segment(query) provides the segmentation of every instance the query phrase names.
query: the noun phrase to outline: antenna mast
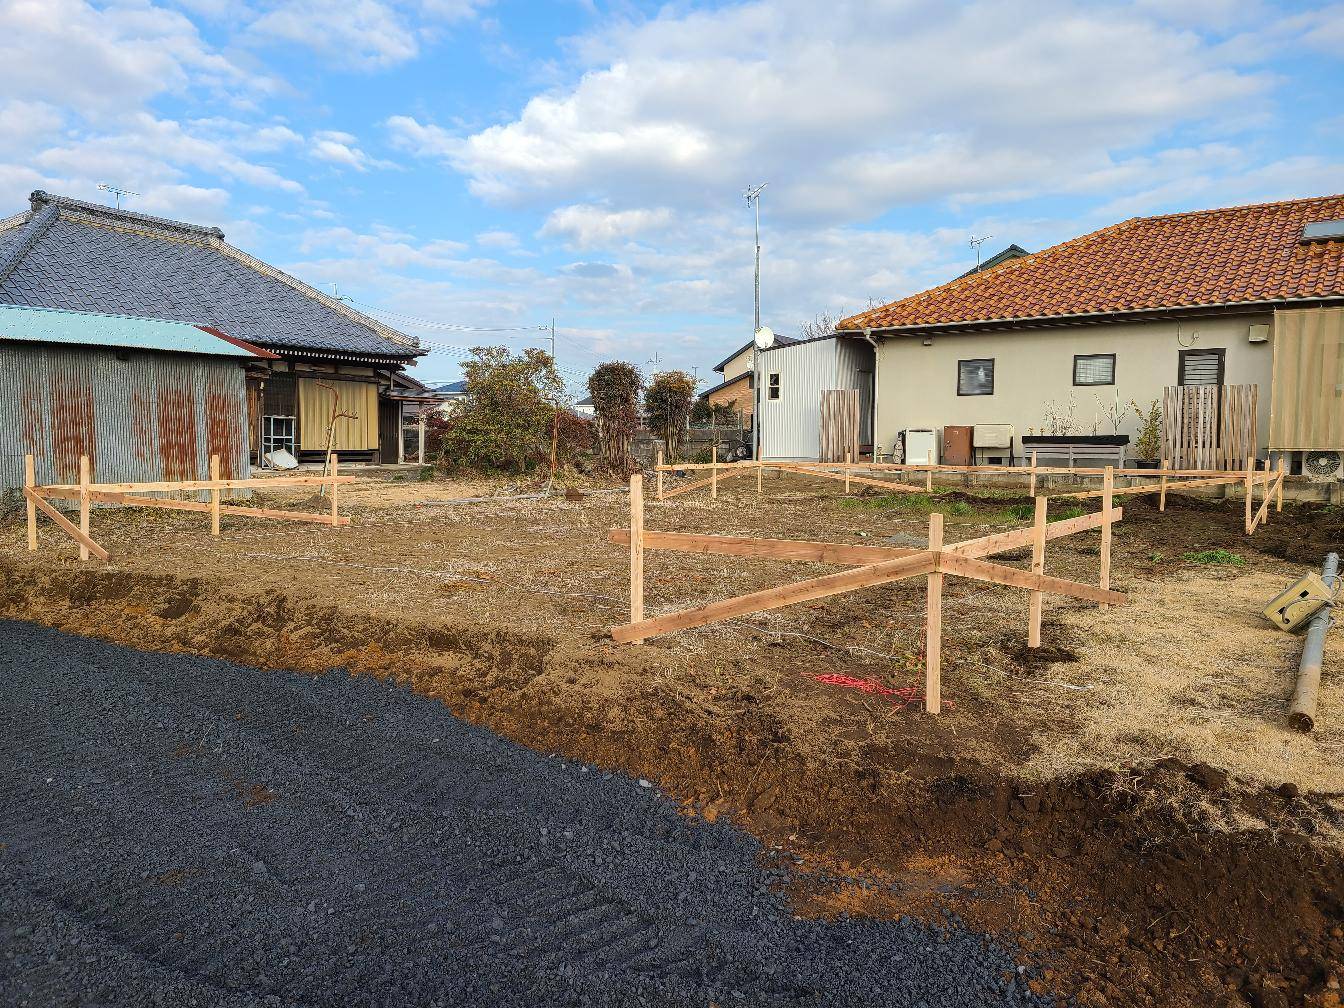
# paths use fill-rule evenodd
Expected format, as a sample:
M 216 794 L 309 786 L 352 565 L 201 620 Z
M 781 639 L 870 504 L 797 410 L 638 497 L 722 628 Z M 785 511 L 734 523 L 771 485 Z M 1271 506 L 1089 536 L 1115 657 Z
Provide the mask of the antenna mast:
M 97 183 L 97 190 L 113 193 L 115 200 L 115 209 L 121 209 L 121 200 L 123 196 L 129 197 L 142 195 L 139 193 L 105 183 Z
M 755 271 L 754 294 L 754 322 L 753 333 L 760 329 L 760 258 L 761 250 L 759 230 L 760 215 L 759 210 L 760 194 L 769 182 L 749 187 L 744 191 L 747 207 L 755 209 Z
M 981 245 L 993 237 L 992 235 L 986 235 L 978 238 L 972 234 L 969 239 L 969 245 L 975 250 L 976 256 L 976 271 L 979 271 L 981 264 Z

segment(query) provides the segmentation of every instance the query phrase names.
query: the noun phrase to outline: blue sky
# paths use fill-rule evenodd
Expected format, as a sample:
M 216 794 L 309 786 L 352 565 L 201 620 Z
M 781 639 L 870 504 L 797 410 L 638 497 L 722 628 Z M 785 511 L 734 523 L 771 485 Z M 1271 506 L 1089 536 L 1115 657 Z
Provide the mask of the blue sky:
M 435 345 L 417 373 L 426 380 L 455 380 L 462 348 L 481 342 L 545 346 L 540 329 L 556 318 L 559 361 L 573 387 L 602 359 L 699 370 L 699 376 L 751 335 L 752 221 L 740 194 L 748 183 L 770 182 L 763 199 L 762 321 L 787 335 L 821 311 L 838 317 L 939 283 L 974 264 L 967 236 L 989 234 L 988 253 L 1015 241 L 1031 251 L 1132 216 L 1344 191 L 1344 5 L 1179 0 L 1127 3 L 762 2 L 670 5 L 468 0 L 194 0 L 92 4 L 77 0 L 0 0 L 0 213 L 19 212 L 34 187 L 100 201 L 99 181 L 139 191 L 129 208 L 222 227 L 231 242 Z

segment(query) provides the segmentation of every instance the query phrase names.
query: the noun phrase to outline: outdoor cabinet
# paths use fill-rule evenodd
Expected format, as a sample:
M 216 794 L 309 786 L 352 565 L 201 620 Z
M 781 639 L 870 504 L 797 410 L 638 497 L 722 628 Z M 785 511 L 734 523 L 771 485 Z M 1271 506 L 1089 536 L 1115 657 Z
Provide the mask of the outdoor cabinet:
M 954 466 L 968 466 L 972 464 L 972 444 L 973 426 L 945 426 L 943 430 L 942 449 L 942 464 Z

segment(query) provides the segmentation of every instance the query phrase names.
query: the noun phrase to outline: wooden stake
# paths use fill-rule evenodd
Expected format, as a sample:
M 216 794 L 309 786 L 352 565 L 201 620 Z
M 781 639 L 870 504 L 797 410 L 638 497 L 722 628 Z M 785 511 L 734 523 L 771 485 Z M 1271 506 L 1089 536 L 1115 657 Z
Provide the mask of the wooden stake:
M 1246 534 L 1251 534 L 1253 530 L 1252 510 L 1254 491 L 1254 456 L 1247 456 L 1244 484 L 1244 530 Z
M 221 490 L 217 487 L 210 490 L 211 526 L 212 535 L 217 539 L 220 535 L 220 512 Z M 220 478 L 220 460 L 218 454 L 212 454 L 210 458 L 210 479 L 217 482 Z M 333 485 L 333 501 L 335 496 L 335 489 Z
M 1160 479 L 1159 504 L 1159 511 L 1164 513 L 1165 509 L 1168 481 L 1165 471 L 1168 467 L 1168 458 L 1163 458 L 1161 462 L 1161 467 L 1164 472 Z
M 717 446 L 712 447 L 711 479 L 710 483 L 712 499 L 717 499 L 718 495 L 718 469 Z
M 1036 485 L 1037 475 L 1036 471 L 1037 465 L 1037 453 L 1033 452 L 1031 456 L 1029 482 L 1029 495 L 1036 498 Z
M 759 497 L 763 494 L 763 463 L 758 462 L 756 468 L 756 490 Z
M 643 563 L 644 543 L 643 478 L 641 474 L 633 474 L 630 479 L 630 598 L 631 624 L 643 622 Z M 641 643 L 644 638 L 637 638 L 631 643 Z
M 25 493 L 27 526 L 27 542 L 29 551 L 36 551 L 37 547 L 36 506 L 31 497 Z M 35 460 L 33 455 L 27 453 L 24 464 L 24 486 L 31 490 L 35 485 Z
M 1104 523 L 1101 528 L 1100 579 L 1099 584 L 1102 589 L 1109 589 L 1110 582 L 1113 514 L 1113 501 L 1114 479 L 1113 468 L 1108 466 L 1103 477 L 1103 500 L 1102 514 Z
M 79 531 L 84 540 L 90 539 L 90 504 L 89 489 L 91 480 L 90 473 L 90 461 L 88 455 L 81 455 L 79 464 L 80 510 Z M 88 561 L 90 553 L 86 541 L 80 541 L 80 561 Z
M 926 677 L 925 690 L 926 712 L 938 715 L 941 709 L 941 691 L 940 678 L 942 618 L 941 611 L 943 575 L 935 570 L 927 576 L 926 630 Z M 943 514 L 933 512 L 930 516 L 928 543 L 930 551 L 936 554 L 943 547 Z
M 1276 511 L 1282 511 L 1284 498 L 1284 483 L 1286 474 L 1284 458 L 1281 455 L 1278 464 L 1278 482 L 1276 496 Z
M 664 472 L 662 469 L 664 462 L 664 448 L 660 445 L 656 450 L 656 464 L 655 468 L 656 476 L 656 499 L 660 501 L 664 499 Z
M 338 503 L 338 485 L 334 483 L 331 486 L 331 523 L 334 527 L 339 524 Z M 333 453 L 332 458 L 332 476 L 339 476 L 339 458 L 337 454 Z
M 931 494 L 933 489 L 932 484 L 933 469 L 931 468 L 925 471 L 925 492 Z
M 1038 495 L 1035 499 L 1032 552 L 1032 573 L 1040 575 L 1044 573 L 1047 525 L 1048 497 Z M 1041 643 L 1041 627 L 1043 604 L 1043 593 L 1039 591 L 1031 591 L 1029 597 L 1029 622 L 1028 647 L 1037 648 Z
M 846 454 L 845 477 L 845 485 L 844 489 L 847 496 L 850 492 L 850 484 L 852 455 L 847 449 Z

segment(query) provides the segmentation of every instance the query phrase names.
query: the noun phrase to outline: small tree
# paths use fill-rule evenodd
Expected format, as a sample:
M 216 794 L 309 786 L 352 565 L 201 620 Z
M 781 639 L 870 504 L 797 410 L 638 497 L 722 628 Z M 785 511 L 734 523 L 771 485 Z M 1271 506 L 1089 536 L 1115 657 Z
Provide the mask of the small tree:
M 688 424 L 695 395 L 696 380 L 681 370 L 656 374 L 651 379 L 644 395 L 645 412 L 650 428 L 656 432 L 666 445 L 670 461 L 677 461 Z
M 823 337 L 835 334 L 837 319 L 825 312 L 817 313 L 815 320 L 802 322 L 799 327 L 800 337 L 805 340 Z M 870 298 L 870 308 L 872 299 Z
M 520 473 L 549 455 L 552 434 L 565 390 L 550 355 L 538 349 L 528 349 L 515 357 L 504 347 L 478 347 L 471 350 L 473 358 L 462 365 L 467 383 L 465 394 L 445 421 L 442 437 L 442 462 L 451 469 L 514 469 Z
M 633 365 L 623 362 L 610 362 L 599 365 L 588 379 L 587 386 L 593 401 L 596 418 L 597 437 L 603 459 L 610 468 L 622 475 L 628 474 L 634 466 L 629 446 L 639 422 L 638 401 L 644 387 L 642 377 Z

